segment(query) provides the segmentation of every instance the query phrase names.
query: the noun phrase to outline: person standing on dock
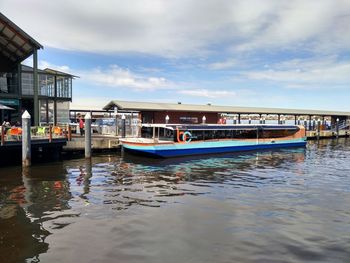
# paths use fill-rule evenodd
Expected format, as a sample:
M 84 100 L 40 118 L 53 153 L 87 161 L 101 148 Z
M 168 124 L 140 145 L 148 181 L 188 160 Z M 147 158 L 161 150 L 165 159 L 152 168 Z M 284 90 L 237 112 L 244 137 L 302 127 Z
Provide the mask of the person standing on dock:
M 84 122 L 82 116 L 79 117 L 79 121 L 80 135 L 83 136 L 84 134 Z

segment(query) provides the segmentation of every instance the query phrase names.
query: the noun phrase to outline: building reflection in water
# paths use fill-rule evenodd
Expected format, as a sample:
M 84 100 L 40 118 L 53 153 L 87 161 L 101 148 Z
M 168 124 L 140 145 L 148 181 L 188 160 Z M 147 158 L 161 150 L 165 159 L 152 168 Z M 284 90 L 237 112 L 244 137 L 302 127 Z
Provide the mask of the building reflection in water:
M 53 166 L 36 166 L 22 170 L 21 172 L 21 168 L 9 168 L 6 172 L 7 175 L 1 177 L 0 191 L 1 195 L 0 204 L 0 262 L 24 262 L 26 259 L 32 262 L 38 262 L 38 256 L 48 250 L 49 244 L 44 240 L 51 234 L 50 230 L 45 226 L 45 222 L 62 213 L 70 208 L 68 202 L 71 197 L 69 190 L 69 184 L 65 176 L 66 173 L 61 163 Z
M 159 207 L 162 203 L 175 202 L 178 196 L 207 194 L 218 185 L 223 184 L 235 187 L 257 187 L 261 185 L 275 183 L 284 183 L 285 178 L 281 176 L 267 176 L 269 169 L 296 164 L 294 169 L 298 169 L 298 163 L 304 163 L 305 149 L 296 148 L 277 151 L 256 152 L 166 159 L 159 160 L 132 156 L 126 154 L 122 157 L 96 157 L 91 160 L 74 160 L 55 164 L 35 166 L 22 171 L 21 168 L 9 168 L 5 170 L 6 175 L 0 177 L 0 262 L 8 262 L 39 261 L 39 255 L 46 252 L 50 247 L 47 237 L 72 223 L 83 212 L 85 216 L 104 217 L 115 217 L 116 210 L 124 210 L 138 206 Z M 294 170 L 296 174 L 303 171 Z

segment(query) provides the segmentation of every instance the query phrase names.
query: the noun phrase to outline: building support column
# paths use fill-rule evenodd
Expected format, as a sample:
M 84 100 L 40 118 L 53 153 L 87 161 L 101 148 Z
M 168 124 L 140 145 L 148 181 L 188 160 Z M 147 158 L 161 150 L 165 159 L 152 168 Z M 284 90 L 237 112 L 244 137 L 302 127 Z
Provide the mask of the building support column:
M 22 99 L 21 101 L 22 95 L 22 66 L 19 62 L 18 67 L 18 87 L 17 94 L 18 98 L 17 98 L 19 103 L 18 106 L 18 111 L 17 109 L 18 116 L 21 116 L 22 114 Z
M 46 108 L 45 106 L 46 110 L 45 108 L 46 112 L 46 123 L 49 124 L 49 101 L 50 100 L 46 99 Z
M 57 124 L 57 76 L 54 76 L 54 102 L 53 100 L 54 105 L 53 116 L 53 121 L 55 127 Z
M 278 123 L 280 126 L 281 122 L 281 118 L 279 117 L 281 117 L 279 113 L 278 115 Z
M 241 124 L 241 114 L 238 114 L 238 124 Z
M 38 61 L 37 50 L 35 47 L 33 55 L 33 81 L 34 107 L 34 126 L 38 126 L 39 124 L 39 105 L 38 92 L 39 88 L 38 75 Z
M 312 117 L 313 116 L 309 115 L 309 130 L 312 130 L 311 126 L 312 127 L 311 121 L 312 123 Z

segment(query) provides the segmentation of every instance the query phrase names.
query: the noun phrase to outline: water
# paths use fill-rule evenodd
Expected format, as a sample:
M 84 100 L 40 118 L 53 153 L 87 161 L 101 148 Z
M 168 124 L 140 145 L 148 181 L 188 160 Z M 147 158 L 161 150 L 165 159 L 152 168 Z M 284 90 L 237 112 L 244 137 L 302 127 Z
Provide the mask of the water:
M 306 149 L 301 148 L 179 159 L 153 160 L 118 154 L 96 157 L 90 162 L 83 159 L 65 161 L 61 163 L 37 165 L 22 172 L 20 167 L 0 168 L 0 262 L 246 262 L 350 262 L 350 139 L 340 139 L 309 143 Z

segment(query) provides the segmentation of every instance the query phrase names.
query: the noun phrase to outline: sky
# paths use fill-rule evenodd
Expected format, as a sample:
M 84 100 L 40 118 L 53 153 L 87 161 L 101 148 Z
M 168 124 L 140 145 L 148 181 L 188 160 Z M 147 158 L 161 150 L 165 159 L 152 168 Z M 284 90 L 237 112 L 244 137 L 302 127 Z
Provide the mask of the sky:
M 39 53 L 39 67 L 43 69 L 48 67 L 80 76 L 73 81 L 73 96 L 72 109 L 100 109 L 112 100 L 144 101 L 201 104 L 211 103 L 217 105 L 249 106 L 350 111 L 350 0 L 344 0 L 229 0 L 90 0 L 59 1 L 25 0 L 0 0 L 1 12 L 45 47 Z M 25 63 L 31 65 L 33 60 L 29 58 Z

